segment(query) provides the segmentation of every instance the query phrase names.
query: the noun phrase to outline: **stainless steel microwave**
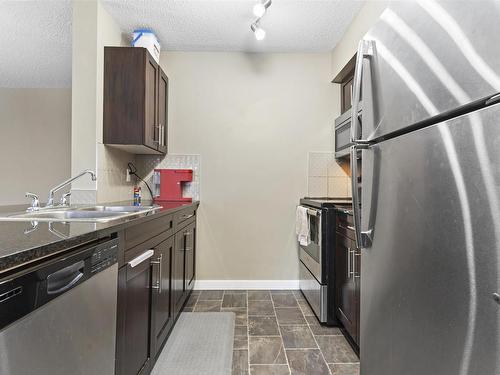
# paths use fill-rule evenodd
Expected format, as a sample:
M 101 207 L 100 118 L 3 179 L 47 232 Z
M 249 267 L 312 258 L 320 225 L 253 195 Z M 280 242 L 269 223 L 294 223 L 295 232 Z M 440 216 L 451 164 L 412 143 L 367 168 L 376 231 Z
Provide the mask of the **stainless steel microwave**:
M 335 158 L 339 159 L 342 158 L 348 158 L 350 154 L 350 147 L 352 144 L 350 137 L 351 137 L 351 109 L 349 109 L 338 117 L 335 121 Z M 361 109 L 358 115 L 361 116 Z M 360 105 L 361 108 L 361 102 Z

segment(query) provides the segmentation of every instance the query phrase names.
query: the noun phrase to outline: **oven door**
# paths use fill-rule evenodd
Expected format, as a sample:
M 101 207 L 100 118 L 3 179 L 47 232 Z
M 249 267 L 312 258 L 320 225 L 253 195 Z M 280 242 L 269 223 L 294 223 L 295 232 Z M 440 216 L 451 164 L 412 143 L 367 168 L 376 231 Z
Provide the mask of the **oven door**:
M 321 270 L 322 248 L 321 244 L 322 242 L 321 234 L 322 216 L 322 210 L 306 207 L 308 213 L 310 242 L 308 246 L 304 246 L 300 245 L 300 258 L 313 274 L 320 283 L 323 283 Z

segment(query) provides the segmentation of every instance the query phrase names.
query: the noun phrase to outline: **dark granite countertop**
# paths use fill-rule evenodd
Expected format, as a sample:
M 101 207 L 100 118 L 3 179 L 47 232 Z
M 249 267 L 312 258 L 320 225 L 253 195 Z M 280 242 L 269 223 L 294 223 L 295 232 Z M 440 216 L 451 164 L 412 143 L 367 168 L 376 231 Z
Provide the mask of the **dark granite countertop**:
M 65 223 L 59 222 L 40 222 L 34 227 L 30 221 L 0 221 L 0 274 L 41 259 L 67 250 L 74 247 L 103 237 L 110 234 L 151 219 L 154 216 L 158 217 L 170 214 L 193 205 L 198 206 L 199 202 L 183 202 L 161 203 L 162 208 L 158 211 L 145 213 L 138 216 L 125 218 L 104 223 L 78 222 L 69 222 Z M 15 206 L 0 206 L 0 213 L 22 212 L 26 210 L 27 205 L 19 205 Z M 98 205 L 133 205 L 131 201 L 124 202 L 100 203 Z M 144 206 L 151 205 L 152 201 L 141 201 Z

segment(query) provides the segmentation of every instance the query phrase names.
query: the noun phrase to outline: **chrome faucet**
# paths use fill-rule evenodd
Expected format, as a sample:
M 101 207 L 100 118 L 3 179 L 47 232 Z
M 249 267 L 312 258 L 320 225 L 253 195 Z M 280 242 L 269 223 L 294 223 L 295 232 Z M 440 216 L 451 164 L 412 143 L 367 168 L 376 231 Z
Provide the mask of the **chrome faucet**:
M 39 196 L 36 194 L 30 192 L 26 192 L 25 195 L 26 198 L 31 198 L 32 200 L 31 206 L 25 211 L 31 212 L 33 211 L 37 211 L 40 209 L 40 205 Z
M 66 186 L 70 184 L 77 179 L 85 175 L 86 174 L 90 174 L 91 176 L 92 181 L 96 181 L 96 175 L 94 171 L 90 170 L 85 170 L 80 173 L 80 174 L 65 181 L 53 188 L 49 191 L 48 201 L 47 202 L 46 207 L 53 207 L 54 205 L 54 197 L 55 193 Z

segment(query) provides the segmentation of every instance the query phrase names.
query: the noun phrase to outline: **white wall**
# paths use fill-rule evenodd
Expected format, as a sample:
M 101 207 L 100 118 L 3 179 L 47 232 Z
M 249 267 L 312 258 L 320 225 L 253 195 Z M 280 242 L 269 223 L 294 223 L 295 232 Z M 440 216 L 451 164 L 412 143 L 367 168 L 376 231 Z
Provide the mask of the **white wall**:
M 261 279 L 292 280 L 298 278 L 297 244 L 295 234 L 295 207 L 301 197 L 307 194 L 307 151 L 330 151 L 334 148 L 331 127 L 334 113 L 338 110 L 339 100 L 330 82 L 331 54 L 167 53 L 161 55 L 161 64 L 169 77 L 169 152 L 183 154 L 201 154 L 201 204 L 199 214 L 199 229 L 197 263 L 197 278 L 203 280 L 237 279 Z
M 97 182 L 92 182 L 89 177 L 76 181 L 72 186 L 73 202 L 84 203 L 119 201 L 132 198 L 132 183 L 126 183 L 126 174 L 127 162 L 135 160 L 133 155 L 103 145 L 102 135 L 103 117 L 103 90 L 104 46 L 123 46 L 128 43 L 122 37 L 121 31 L 116 23 L 110 16 L 98 0 L 78 0 L 73 2 L 73 69 L 72 73 L 73 81 L 72 154 L 76 156 L 72 162 L 72 173 L 76 174 L 85 169 L 91 169 L 97 171 Z
M 347 63 L 354 55 L 356 53 L 359 41 L 363 38 L 364 34 L 371 28 L 378 19 L 380 15 L 388 5 L 390 1 L 382 0 L 376 1 L 366 1 L 365 3 L 351 23 L 341 39 L 335 47 L 332 53 L 332 78 L 336 76 Z
M 69 177 L 71 160 L 70 140 L 71 136 L 71 89 L 62 88 L 54 89 L 12 89 L 0 88 L 0 158 L 1 164 L 0 205 L 29 203 L 28 199 L 24 197 L 24 192 L 29 191 L 39 194 L 42 201 L 46 202 L 49 189 Z

